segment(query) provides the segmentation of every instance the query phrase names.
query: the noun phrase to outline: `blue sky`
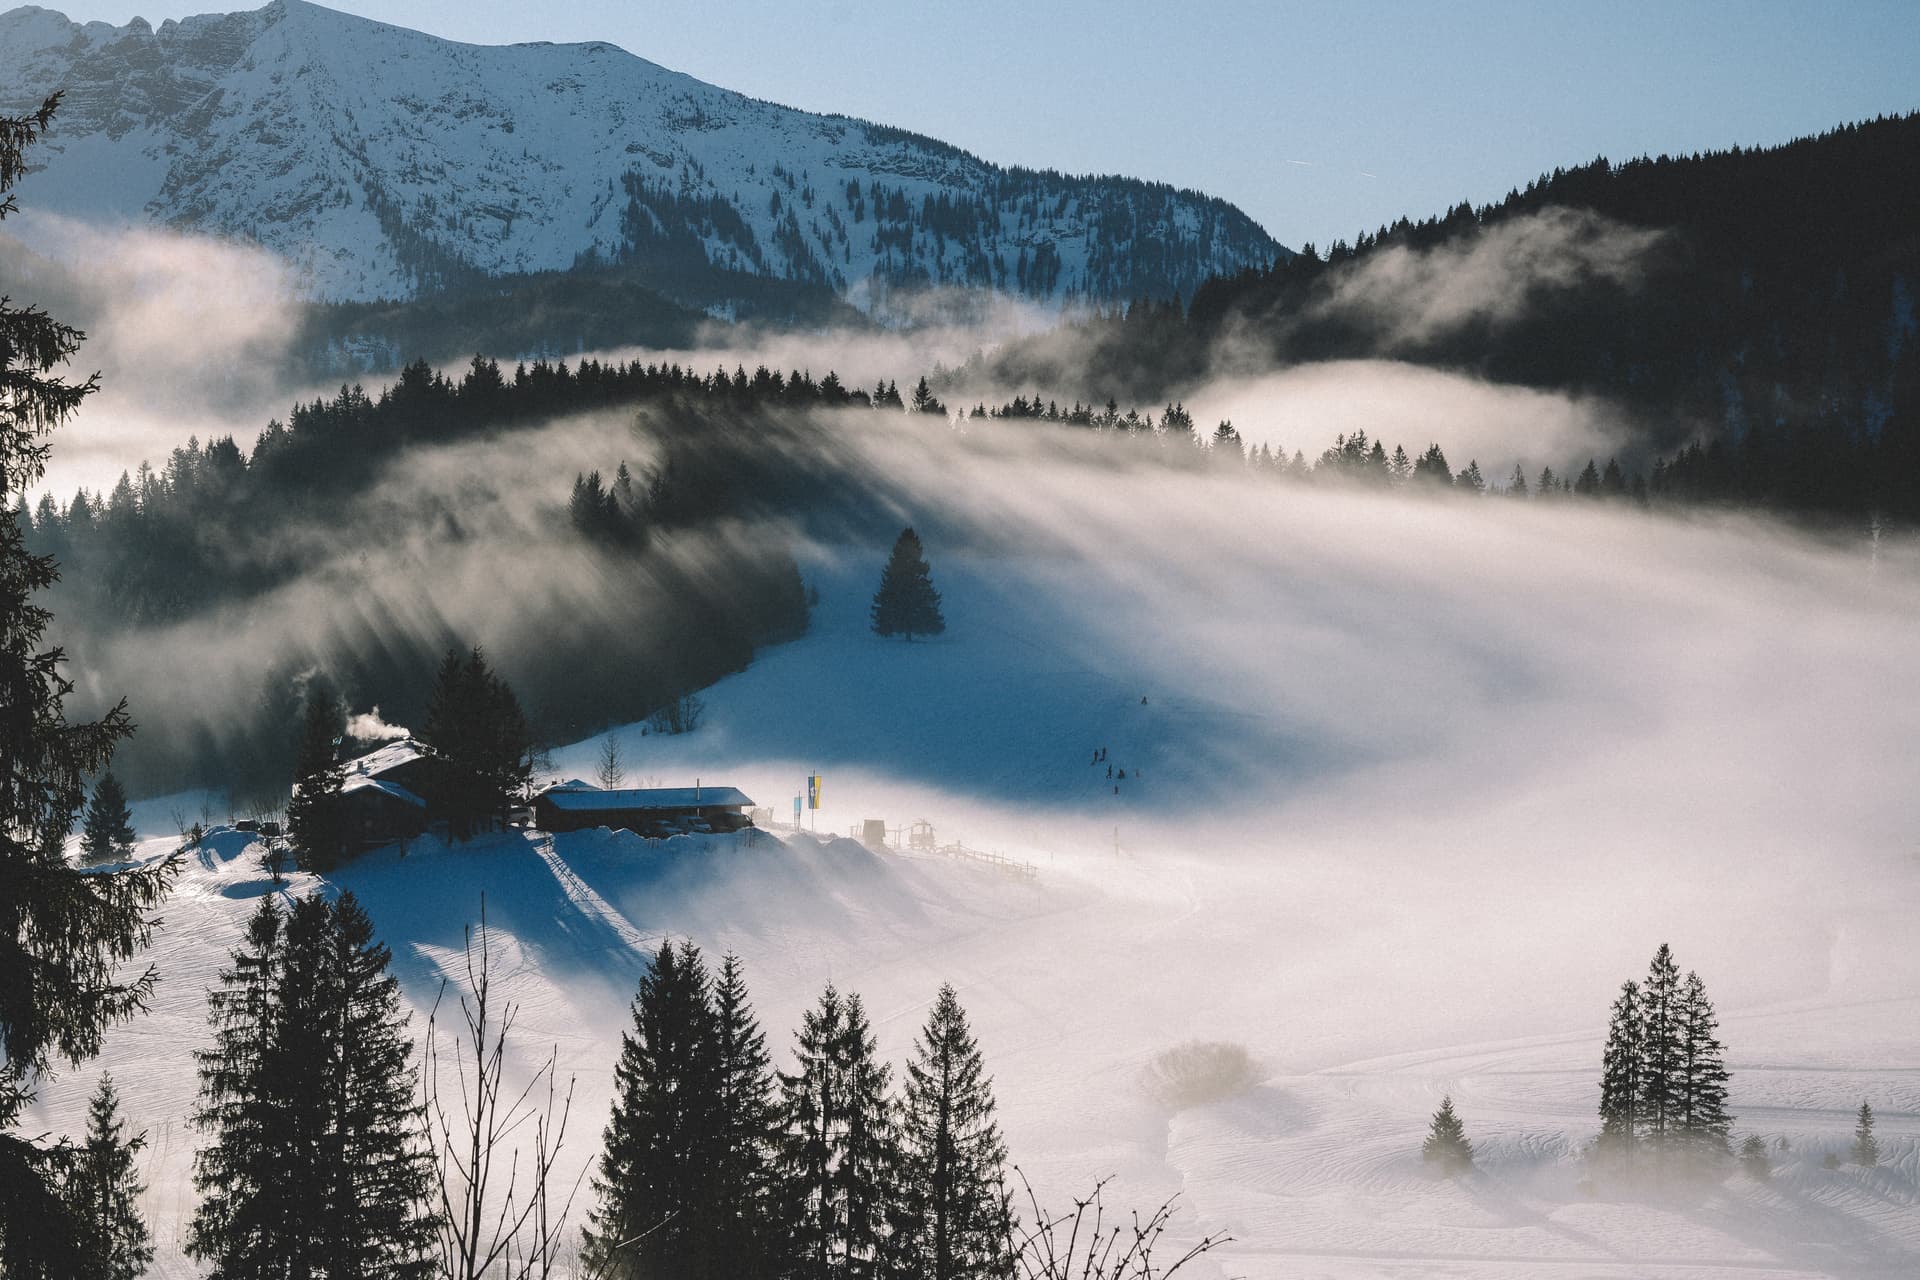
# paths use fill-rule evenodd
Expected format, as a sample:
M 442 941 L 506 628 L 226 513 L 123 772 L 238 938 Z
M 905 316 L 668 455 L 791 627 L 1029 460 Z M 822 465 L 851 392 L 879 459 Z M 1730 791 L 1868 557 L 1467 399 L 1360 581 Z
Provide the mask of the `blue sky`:
M 1465 198 L 1481 204 L 1551 167 L 1608 157 L 1774 143 L 1850 120 L 1920 108 L 1920 3 L 1864 0 L 1841 3 L 1495 3 L 1152 3 L 1147 0 L 980 0 L 964 5 L 908 0 L 828 0 L 800 5 L 763 0 L 577 0 L 558 6 L 504 0 L 340 0 L 333 7 L 457 39 L 486 43 L 602 39 L 715 84 L 803 108 L 856 115 L 934 135 L 1002 163 L 1128 174 L 1199 188 L 1237 202 L 1286 244 L 1327 243 L 1400 216 L 1433 214 Z M 115 1 L 65 6 L 76 20 L 164 19 L 226 6 L 177 0 L 133 5 Z

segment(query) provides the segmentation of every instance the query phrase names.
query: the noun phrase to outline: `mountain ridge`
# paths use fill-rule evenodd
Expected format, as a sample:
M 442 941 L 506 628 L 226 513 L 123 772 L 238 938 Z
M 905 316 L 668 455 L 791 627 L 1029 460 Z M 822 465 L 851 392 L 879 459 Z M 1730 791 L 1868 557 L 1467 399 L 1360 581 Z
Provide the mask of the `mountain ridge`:
M 704 83 L 606 43 L 466 45 L 296 0 L 275 0 L 258 10 L 114 27 L 28 6 L 0 14 L 0 110 L 29 108 L 56 88 L 68 91 L 35 175 L 35 206 L 50 212 L 255 240 L 289 260 L 302 295 L 331 302 L 403 299 L 496 277 L 596 266 L 792 281 L 827 289 L 869 312 L 884 312 L 897 294 L 941 286 L 984 287 L 1050 305 L 1188 295 L 1206 278 L 1288 255 L 1245 213 L 1215 197 L 1137 179 L 1001 167 L 950 144 L 873 122 L 788 108 Z

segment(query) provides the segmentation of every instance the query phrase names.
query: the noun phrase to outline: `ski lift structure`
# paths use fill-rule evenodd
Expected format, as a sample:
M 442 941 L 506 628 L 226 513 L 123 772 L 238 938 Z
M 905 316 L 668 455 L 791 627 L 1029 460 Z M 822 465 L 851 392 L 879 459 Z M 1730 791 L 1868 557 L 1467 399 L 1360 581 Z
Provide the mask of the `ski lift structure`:
M 904 826 L 888 826 L 883 819 L 867 819 L 849 830 L 849 836 L 873 850 L 942 858 L 982 866 L 1023 879 L 1037 879 L 1037 869 L 1032 863 L 1010 858 L 1002 854 L 973 849 L 957 842 L 940 844 L 931 821 L 920 819 Z

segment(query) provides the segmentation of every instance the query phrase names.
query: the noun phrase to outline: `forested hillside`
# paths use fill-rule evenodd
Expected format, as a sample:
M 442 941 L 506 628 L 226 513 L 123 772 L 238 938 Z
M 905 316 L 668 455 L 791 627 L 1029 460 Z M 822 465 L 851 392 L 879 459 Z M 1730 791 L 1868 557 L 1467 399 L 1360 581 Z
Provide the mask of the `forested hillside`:
M 1187 308 L 1146 302 L 1080 326 L 1081 345 L 1043 338 L 1004 353 L 994 366 L 1004 378 L 1152 401 L 1179 394 L 1212 372 L 1381 356 L 1471 374 L 1489 381 L 1606 397 L 1636 424 L 1645 458 L 1666 454 L 1701 495 L 1799 510 L 1920 516 L 1920 317 L 1915 300 L 1920 278 L 1920 114 L 1851 125 L 1775 148 L 1591 163 L 1550 173 L 1497 203 L 1394 224 L 1266 266 L 1208 281 Z

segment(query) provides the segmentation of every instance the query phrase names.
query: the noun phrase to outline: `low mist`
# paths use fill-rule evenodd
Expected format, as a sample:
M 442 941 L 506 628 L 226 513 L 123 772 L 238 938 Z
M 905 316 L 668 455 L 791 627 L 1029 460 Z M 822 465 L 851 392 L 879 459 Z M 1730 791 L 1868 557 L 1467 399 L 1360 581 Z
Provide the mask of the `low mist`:
M 288 374 L 301 316 L 289 269 L 272 253 L 253 244 L 144 227 L 111 229 L 27 209 L 0 234 L 0 289 L 85 332 L 85 341 L 65 374 L 74 379 L 98 371 L 102 387 L 57 434 L 47 475 L 39 488 L 66 501 L 78 487 L 101 493 L 144 460 L 161 467 L 171 450 L 195 436 L 202 441 L 232 433 L 245 449 L 270 418 L 284 415 L 290 402 L 308 390 Z

